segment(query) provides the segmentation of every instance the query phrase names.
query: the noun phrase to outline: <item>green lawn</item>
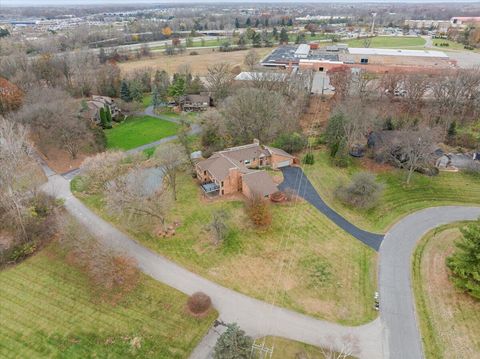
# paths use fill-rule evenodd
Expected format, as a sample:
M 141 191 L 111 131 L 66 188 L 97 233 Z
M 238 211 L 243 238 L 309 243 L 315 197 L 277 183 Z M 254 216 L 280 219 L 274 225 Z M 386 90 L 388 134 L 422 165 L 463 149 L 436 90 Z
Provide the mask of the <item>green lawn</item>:
M 370 38 L 371 42 L 370 47 L 373 48 L 406 48 L 425 45 L 426 41 L 420 37 L 411 37 L 381 36 Z M 365 39 L 353 39 L 345 41 L 349 47 L 365 47 Z
M 142 100 L 142 104 L 143 108 L 146 108 L 152 104 L 152 98 L 151 94 L 145 94 Z
M 453 50 L 460 51 L 471 51 L 473 50 L 469 50 L 465 49 L 463 44 L 453 41 L 445 39 L 432 39 L 432 42 L 436 50 L 437 49 L 443 51 Z M 449 45 L 450 46 L 440 46 L 440 44 L 444 44 L 445 43 Z M 473 51 L 478 51 L 478 49 L 474 49 Z
M 176 134 L 178 127 L 178 125 L 174 123 L 149 116 L 134 116 L 116 125 L 111 129 L 105 131 L 107 139 L 107 148 L 112 149 L 121 149 L 126 150 L 159 140 L 165 137 L 171 136 Z
M 428 233 L 420 242 L 413 256 L 413 285 L 416 302 L 416 306 L 426 359 L 469 358 L 479 358 L 480 348 L 480 302 L 459 291 L 454 287 L 449 278 L 449 272 L 445 264 L 447 255 L 452 252 L 455 240 L 461 237 L 459 228 L 466 223 L 458 223 L 441 227 Z
M 90 207 L 106 219 L 128 232 L 144 245 L 168 257 L 195 272 L 223 285 L 252 296 L 323 319 L 354 325 L 369 322 L 377 316 L 371 303 L 376 286 L 376 253 L 340 229 L 308 203 L 272 205 L 273 223 L 270 229 L 260 230 L 253 227 L 245 213 L 242 197 L 211 201 L 203 198 L 198 184 L 189 175 L 181 174 L 178 185 L 178 199 L 171 212 L 169 223 L 177 220 L 180 224 L 173 238 L 159 238 L 151 235 L 151 229 L 128 226 L 123 218 L 114 218 L 105 213 L 102 194 L 90 195 L 76 191 L 78 179 L 72 182 L 74 193 Z M 223 244 L 216 247 L 212 242 L 212 234 L 208 228 L 214 210 L 224 209 L 229 215 L 228 223 L 230 230 Z M 273 286 L 279 280 L 276 295 Z
M 18 265 L 0 272 L 0 358 L 166 358 L 188 358 L 190 353 L 207 331 L 216 316 L 214 311 L 205 319 L 196 319 L 186 314 L 185 307 L 187 297 L 174 289 L 161 284 L 142 274 L 141 284 L 136 290 L 128 295 L 122 303 L 114 306 L 101 303 L 92 295 L 86 275 L 66 263 L 55 250 L 50 246 L 33 257 Z M 135 342 L 140 343 L 137 348 Z
M 264 338 L 257 339 L 257 343 L 261 343 L 265 342 L 265 346 L 268 348 L 273 348 L 272 359 L 298 359 L 302 358 L 309 359 L 326 359 L 324 352 L 320 348 L 300 342 L 279 337 L 268 337 Z M 349 356 L 344 359 L 353 358 L 354 357 Z M 327 355 L 331 354 L 326 350 Z M 337 358 L 337 356 L 332 356 L 332 358 Z M 337 352 L 336 355 L 340 355 Z
M 441 172 L 438 176 L 430 177 L 415 173 L 409 186 L 404 185 L 405 172 L 395 169 L 377 171 L 377 179 L 384 184 L 384 192 L 379 203 L 375 208 L 368 210 L 360 210 L 344 205 L 335 198 L 334 192 L 339 183 L 349 183 L 354 173 L 364 170 L 358 160 L 353 159 L 353 165 L 346 169 L 333 166 L 326 151 L 316 151 L 315 156 L 315 164 L 311 166 L 305 166 L 305 171 L 313 184 L 327 203 L 346 218 L 364 229 L 376 232 L 384 232 L 399 219 L 410 213 L 427 207 L 445 205 L 457 204 L 480 205 L 480 179 L 467 174 Z

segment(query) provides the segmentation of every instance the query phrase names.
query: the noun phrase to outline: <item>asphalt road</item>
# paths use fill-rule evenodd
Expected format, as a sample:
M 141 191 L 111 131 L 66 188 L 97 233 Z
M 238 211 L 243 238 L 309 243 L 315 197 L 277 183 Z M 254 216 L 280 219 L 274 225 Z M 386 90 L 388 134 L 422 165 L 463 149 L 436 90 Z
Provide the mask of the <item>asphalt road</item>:
M 297 167 L 285 167 L 281 169 L 284 176 L 284 181 L 279 185 L 279 189 L 282 190 L 289 188 L 295 191 L 300 196 L 309 202 L 323 214 L 326 216 L 341 228 L 351 235 L 377 251 L 384 237 L 383 235 L 365 231 L 357 227 L 348 221 L 332 209 L 325 203 L 301 168 Z
M 380 314 L 384 328 L 385 352 L 390 354 L 386 358 L 395 359 L 419 359 L 424 357 L 422 348 L 421 337 L 418 326 L 412 289 L 411 276 L 411 266 L 412 256 L 417 243 L 426 232 L 443 224 L 465 220 L 474 220 L 480 217 L 480 207 L 444 206 L 446 207 L 435 207 L 416 212 L 404 218 L 392 227 L 386 235 L 380 248 L 379 277 L 380 305 Z
M 190 295 L 198 291 L 203 291 L 211 297 L 214 306 L 220 314 L 220 319 L 227 323 L 236 322 L 250 335 L 256 337 L 270 335 L 283 337 L 318 346 L 331 346 L 339 350 L 342 346 L 344 338 L 348 337 L 357 344 L 359 351 L 356 356 L 367 359 L 378 359 L 383 358 L 383 354 L 381 335 L 381 325 L 379 319 L 364 325 L 356 327 L 349 327 L 317 319 L 255 299 L 219 285 L 187 270 L 162 256 L 147 249 L 96 215 L 71 193 L 69 181 L 59 175 L 54 175 L 49 177 L 48 183 L 43 187 L 44 191 L 64 200 L 67 211 L 72 215 L 103 244 L 117 251 L 125 253 L 137 261 L 141 270 L 157 280 Z M 205 340 L 207 347 L 196 349 L 203 353 L 208 352 L 208 340 Z

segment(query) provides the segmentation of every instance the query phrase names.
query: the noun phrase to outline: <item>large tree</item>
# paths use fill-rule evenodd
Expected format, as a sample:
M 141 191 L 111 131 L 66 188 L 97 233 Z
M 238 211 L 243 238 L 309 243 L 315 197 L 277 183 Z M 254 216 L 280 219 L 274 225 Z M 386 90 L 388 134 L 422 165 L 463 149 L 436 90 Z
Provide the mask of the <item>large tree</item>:
M 463 237 L 455 243 L 455 252 L 447 260 L 447 264 L 452 272 L 452 279 L 455 285 L 459 288 L 475 298 L 480 300 L 480 222 L 478 221 L 462 228 Z
M 226 130 L 236 143 L 246 143 L 250 142 L 255 138 L 267 143 L 276 138 L 279 134 L 296 130 L 298 123 L 296 113 L 292 113 L 292 109 L 287 102 L 284 96 L 277 92 L 270 91 L 253 88 L 242 88 L 233 95 L 225 100 L 220 109 L 223 116 Z
M 236 323 L 232 323 L 227 325 L 227 329 L 218 339 L 216 344 L 214 348 L 214 359 L 247 359 L 251 357 L 251 353 L 253 341 L 250 337 L 246 335 L 244 331 L 240 329 Z
M 218 63 L 208 67 L 208 73 L 206 77 L 207 87 L 213 98 L 216 103 L 222 100 L 228 96 L 234 77 L 231 67 L 228 63 Z
M 154 153 L 154 157 L 157 164 L 162 170 L 166 183 L 171 189 L 173 195 L 173 199 L 176 200 L 177 198 L 177 176 L 179 171 L 183 168 L 186 159 L 185 152 L 181 145 L 169 143 L 163 146 L 159 146 Z

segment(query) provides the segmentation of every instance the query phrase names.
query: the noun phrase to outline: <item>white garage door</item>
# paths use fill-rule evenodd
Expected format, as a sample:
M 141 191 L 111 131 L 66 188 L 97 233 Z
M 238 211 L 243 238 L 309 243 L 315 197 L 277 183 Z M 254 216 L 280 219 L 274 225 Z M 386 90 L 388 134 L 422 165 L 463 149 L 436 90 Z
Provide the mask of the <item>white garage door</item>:
M 277 163 L 277 168 L 285 167 L 290 165 L 291 164 L 291 160 L 285 160 L 287 161 L 282 161 Z

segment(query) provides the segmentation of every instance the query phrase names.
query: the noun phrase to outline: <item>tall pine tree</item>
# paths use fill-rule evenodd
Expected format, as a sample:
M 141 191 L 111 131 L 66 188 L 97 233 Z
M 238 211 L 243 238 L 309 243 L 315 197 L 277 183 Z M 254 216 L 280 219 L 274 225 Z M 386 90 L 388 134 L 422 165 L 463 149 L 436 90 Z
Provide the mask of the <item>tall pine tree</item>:
M 124 80 L 122 80 L 120 90 L 120 98 L 125 101 L 127 102 L 131 102 L 132 101 L 132 97 L 130 91 L 128 83 Z

